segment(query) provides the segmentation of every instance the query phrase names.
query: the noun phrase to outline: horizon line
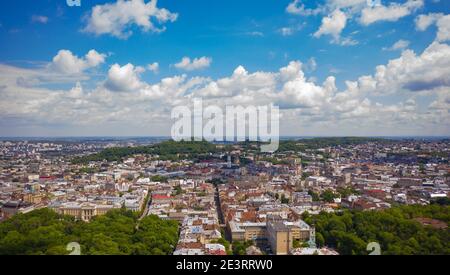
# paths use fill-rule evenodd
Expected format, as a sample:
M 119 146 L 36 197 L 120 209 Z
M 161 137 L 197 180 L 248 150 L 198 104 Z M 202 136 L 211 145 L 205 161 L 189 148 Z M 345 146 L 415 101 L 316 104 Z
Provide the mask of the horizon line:
M 156 135 L 132 135 L 128 136 L 114 135 L 81 135 L 79 136 L 0 136 L 0 139 L 17 138 L 168 138 L 172 139 L 172 136 Z M 298 137 L 313 138 L 323 138 L 321 137 L 328 138 L 339 137 L 343 138 L 350 137 L 367 137 L 374 138 L 393 137 L 425 137 L 446 138 L 450 138 L 450 135 L 280 135 L 279 138 L 294 138 Z

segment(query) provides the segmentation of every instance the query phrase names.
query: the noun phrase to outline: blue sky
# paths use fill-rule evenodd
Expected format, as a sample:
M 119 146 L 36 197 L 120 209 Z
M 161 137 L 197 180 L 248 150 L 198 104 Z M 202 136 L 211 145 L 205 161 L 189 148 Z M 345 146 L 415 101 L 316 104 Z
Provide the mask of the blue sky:
M 330 76 L 335 77 L 336 92 L 318 100 L 332 102 L 340 92 L 349 94 L 347 81 L 357 81 L 362 76 L 372 75 L 374 79 L 377 65 L 388 65 L 390 60 L 400 59 L 404 50 L 411 50 L 419 57 L 433 42 L 448 47 L 448 38 L 437 38 L 439 32 L 445 34 L 444 24 L 450 8 L 449 1 L 420 0 L 380 1 L 386 18 L 363 17 L 365 11 L 381 8 L 368 5 L 366 0 L 338 0 L 309 1 L 291 0 L 233 0 L 223 1 L 201 0 L 159 0 L 156 5 L 157 9 L 164 9 L 175 17 L 145 30 L 133 20 L 121 26 L 120 32 L 133 34 L 120 37 L 112 29 L 102 30 L 94 22 L 93 7 L 115 7 L 117 0 L 81 0 L 81 7 L 68 7 L 65 0 L 41 0 L 3 1 L 0 13 L 0 62 L 8 72 L 18 68 L 27 72 L 17 72 L 16 78 L 41 73 L 52 66 L 51 62 L 60 50 L 67 50 L 80 59 L 93 49 L 104 57 L 102 61 L 76 75 L 65 75 L 65 81 L 39 77 L 39 83 L 31 84 L 42 93 L 61 94 L 81 84 L 84 94 L 92 98 L 107 83 L 111 67 L 116 64 L 122 67 L 129 63 L 140 70 L 133 72 L 139 77 L 140 89 L 161 83 L 162 79 L 185 75 L 188 80 L 199 76 L 212 82 L 231 77 L 238 66 L 243 66 L 249 74 L 260 72 L 277 72 L 292 61 L 300 61 L 306 82 L 319 86 Z M 81 114 L 69 114 L 64 121 L 52 118 L 50 114 L 27 117 L 22 110 L 2 110 L 0 106 L 0 124 L 5 125 L 0 135 L 102 135 L 101 127 L 92 124 L 104 122 L 104 134 L 121 134 L 119 121 L 104 119 L 107 114 L 96 114 L 104 117 L 95 122 L 78 124 L 72 122 L 82 120 Z M 412 99 L 416 103 L 415 115 L 426 113 L 433 102 L 447 104 L 450 81 L 441 71 L 435 74 L 442 78 L 426 80 L 445 84 L 412 91 L 405 91 L 408 86 L 404 77 L 398 80 L 402 85 L 390 84 L 394 91 L 384 94 L 376 89 L 358 94 L 360 102 L 354 106 L 361 106 L 365 99 L 370 99 L 371 113 L 378 103 L 388 106 L 406 106 L 405 102 Z M 331 114 L 326 106 L 302 102 L 303 98 L 299 89 L 296 108 L 299 114 L 289 114 L 295 122 L 295 115 L 312 115 L 305 108 L 314 109 L 314 117 L 320 109 L 328 116 L 323 120 L 324 126 L 313 127 L 310 135 L 355 135 L 376 134 L 371 123 L 367 129 L 351 128 L 355 121 L 332 130 L 325 122 L 332 123 L 347 111 L 333 110 L 339 114 Z M 381 134 L 450 134 L 448 124 L 442 124 L 446 119 L 445 105 L 436 116 L 420 118 L 402 131 L 391 125 L 382 130 Z M 7 83 L 12 80 L 0 79 L 0 88 L 3 81 L 4 105 L 11 106 L 20 88 Z M 169 126 L 160 126 L 161 132 L 142 131 L 140 126 L 131 127 L 125 119 L 122 125 L 130 135 L 167 134 Z M 208 59 L 208 64 L 192 69 L 175 66 L 183 57 Z M 295 132 L 288 123 L 281 127 L 284 134 L 308 135 L 310 119 Z M 426 28 L 418 29 L 418 18 L 421 14 L 429 19 Z M 337 25 L 328 26 L 320 33 L 325 18 L 335 21 Z M 29 84 L 21 93 L 21 100 L 29 100 L 23 94 L 33 92 Z M 158 63 L 157 74 L 148 68 L 148 64 Z M 126 105 L 122 102 L 114 108 L 134 108 L 133 103 Z M 130 94 L 112 92 L 110 97 L 131 96 Z M 157 22 L 153 14 L 142 17 Z M 161 113 L 158 108 L 149 107 L 153 113 Z M 44 73 L 58 75 L 60 80 L 61 73 L 53 71 Z M 336 22 L 345 17 L 344 27 Z M 157 100 L 162 107 L 161 99 L 152 97 L 152 104 Z M 162 27 L 164 31 L 156 31 L 155 27 Z M 419 67 L 416 72 L 423 71 L 425 67 Z M 443 65 L 443 70 L 448 69 L 447 63 Z M 150 3 L 143 0 L 132 1 Z M 111 12 L 110 16 L 119 16 Z
M 45 1 L 19 0 L 2 3 L 0 38 L 1 49 L 0 58 L 1 62 L 37 61 L 45 62 L 52 58 L 59 49 L 67 48 L 80 55 L 93 48 L 101 52 L 110 52 L 114 55 L 109 59 L 110 63 L 122 63 L 145 64 L 158 60 L 161 65 L 161 76 L 168 76 L 177 72 L 169 65 L 176 63 L 182 56 L 210 56 L 214 58 L 214 65 L 207 71 L 194 74 L 216 77 L 227 76 L 238 65 L 245 64 L 249 71 L 278 69 L 288 61 L 296 59 L 305 60 L 314 57 L 321 66 L 316 75 L 323 78 L 330 74 L 330 69 L 338 69 L 344 79 L 356 79 L 359 75 L 373 72 L 374 66 L 381 64 L 398 55 L 398 52 L 386 52 L 381 49 L 390 46 L 400 39 L 413 40 L 410 48 L 420 53 L 434 38 L 432 27 L 425 32 L 415 32 L 414 16 L 406 16 L 395 22 L 382 22 L 363 28 L 354 22 L 349 23 L 343 34 L 361 31 L 353 37 L 361 43 L 355 47 L 337 47 L 329 42 L 327 37 L 316 39 L 309 37 L 320 27 L 321 16 L 305 18 L 289 14 L 285 10 L 291 0 L 237 0 L 221 1 L 199 0 L 190 1 L 178 0 L 159 0 L 158 5 L 180 15 L 176 22 L 167 24 L 167 29 L 163 34 L 141 33 L 137 27 L 132 27 L 135 34 L 126 40 L 108 36 L 98 36 L 82 33 L 83 19 L 95 5 L 111 2 L 107 1 L 84 0 L 81 7 L 68 7 L 63 0 Z M 422 11 L 424 13 L 450 11 L 449 3 L 428 1 Z M 302 25 L 302 29 L 290 36 L 282 36 L 279 30 L 284 27 L 297 27 Z M 48 24 L 34 24 L 31 19 L 33 15 L 42 15 L 49 18 Z M 315 7 L 324 1 L 305 1 L 309 7 Z M 263 37 L 251 33 L 263 33 Z

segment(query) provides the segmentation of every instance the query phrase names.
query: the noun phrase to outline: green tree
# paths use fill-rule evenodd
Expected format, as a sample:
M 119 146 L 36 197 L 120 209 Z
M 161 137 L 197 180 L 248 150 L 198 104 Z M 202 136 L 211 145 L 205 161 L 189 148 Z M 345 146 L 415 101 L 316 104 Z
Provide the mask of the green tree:
M 147 255 L 156 254 L 171 254 L 178 240 L 178 224 L 173 221 L 164 221 L 155 216 L 148 216 L 139 221 L 136 213 L 123 209 L 113 210 L 102 216 L 97 216 L 89 223 L 81 221 L 75 221 L 72 217 L 62 216 L 49 209 L 39 209 L 26 214 L 18 214 L 0 224 L 0 255 L 16 255 L 20 254 L 35 255 L 64 255 L 71 253 L 65 249 L 69 242 L 78 242 L 81 246 L 81 254 L 86 255 L 92 254 L 103 255 L 143 254 Z
M 329 246 L 336 248 L 341 254 L 362 254 L 366 255 L 365 245 L 370 242 L 379 242 L 382 254 L 403 254 L 407 255 L 414 254 L 450 254 L 450 231 L 445 229 L 434 228 L 430 226 L 425 226 L 416 221 L 416 218 L 428 218 L 442 221 L 448 225 L 450 220 L 450 206 L 431 205 L 425 206 L 411 205 L 409 206 L 399 206 L 384 210 L 376 211 L 351 211 L 345 210 L 341 212 L 333 213 L 322 212 L 308 218 L 308 222 L 316 227 L 316 241 L 319 247 L 323 244 Z
M 320 196 L 318 194 L 311 190 L 308 190 L 308 194 L 311 196 L 313 201 L 320 201 Z
M 330 202 L 329 203 L 333 202 L 336 197 L 337 197 L 334 193 L 334 192 L 328 189 L 329 190 L 325 190 L 321 195 L 321 199 L 326 202 Z
M 320 232 L 316 232 L 316 244 L 319 248 L 324 246 L 325 244 L 325 240 L 323 236 Z

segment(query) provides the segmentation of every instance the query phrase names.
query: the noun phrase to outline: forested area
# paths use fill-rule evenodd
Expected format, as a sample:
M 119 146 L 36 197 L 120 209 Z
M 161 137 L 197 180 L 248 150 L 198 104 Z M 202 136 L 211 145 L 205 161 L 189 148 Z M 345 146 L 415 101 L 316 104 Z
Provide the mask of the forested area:
M 164 221 L 155 216 L 149 216 L 139 221 L 136 213 L 123 209 L 110 211 L 105 216 L 97 216 L 89 223 L 81 221 L 75 221 L 72 217 L 59 215 L 52 210 L 45 208 L 25 214 L 19 214 L 4 222 L 0 223 L 0 255 L 63 255 L 71 253 L 66 248 L 69 243 L 76 242 L 81 245 L 81 255 L 166 255 L 172 253 L 178 239 L 178 224 L 174 221 Z
M 121 161 L 123 158 L 132 156 L 136 154 L 147 154 L 158 155 L 161 160 L 177 160 L 183 157 L 187 159 L 195 158 L 203 154 L 207 154 L 216 152 L 216 146 L 205 141 L 193 142 L 195 141 L 190 142 L 182 141 L 178 142 L 172 141 L 166 141 L 155 145 L 131 147 L 121 147 L 107 148 L 96 154 L 74 158 L 72 161 L 75 164 L 84 164 L 93 161 Z
M 389 140 L 381 138 L 357 137 L 321 137 L 319 138 L 308 138 L 296 140 L 289 140 L 281 141 L 279 147 L 278 152 L 282 152 L 289 151 L 299 152 L 307 150 L 307 149 L 314 150 L 321 148 L 337 146 L 341 146 L 361 144 L 371 142 L 386 143 L 393 142 Z
M 432 254 L 450 254 L 450 232 L 448 228 L 435 228 L 431 226 L 421 224 L 416 218 L 427 218 L 441 221 L 448 226 L 450 219 L 450 206 L 431 205 L 427 206 L 413 205 L 415 206 L 401 206 L 381 211 L 350 211 L 346 210 L 340 213 L 327 213 L 323 212 L 318 215 L 311 215 L 304 213 L 303 217 L 306 222 L 315 226 L 316 230 L 316 241 L 319 246 L 329 246 L 337 249 L 340 254 L 368 254 L 367 248 L 367 244 L 371 242 L 379 242 L 382 254 L 408 255 L 413 254 L 423 255 Z
M 90 223 L 75 221 L 72 217 L 60 215 L 49 209 L 45 208 L 25 214 L 19 214 L 0 224 L 0 255 L 14 255 L 18 254 L 35 255 L 70 254 L 66 248 L 68 243 L 77 242 L 81 247 L 81 255 L 164 255 L 171 254 L 178 241 L 178 224 L 174 221 L 164 221 L 155 216 L 149 216 L 139 221 L 136 213 L 123 209 L 110 211 L 106 215 L 95 217 Z M 448 226 L 450 219 L 450 206 L 443 206 L 437 204 L 426 206 L 401 206 L 381 211 L 351 211 L 347 210 L 337 213 L 322 213 L 315 215 L 304 213 L 302 218 L 308 223 L 316 227 L 316 241 L 319 247 L 325 246 L 336 248 L 340 254 L 357 254 L 368 255 L 367 244 L 371 242 L 378 242 L 381 247 L 381 253 L 398 255 L 407 254 L 450 254 L 450 232 L 448 228 L 437 228 L 419 223 L 418 218 L 429 218 Z M 234 244 L 233 249 L 236 254 L 243 253 L 245 246 Z
M 201 158 L 205 156 L 219 151 L 214 144 L 204 141 L 182 141 L 178 142 L 172 141 L 166 141 L 154 145 L 131 147 L 117 147 L 105 149 L 98 153 L 80 157 L 76 157 L 71 161 L 75 164 L 85 164 L 91 161 L 120 161 L 124 158 L 137 154 L 149 154 L 158 155 L 161 160 L 178 160 L 182 158 L 190 159 Z M 389 142 L 390 141 L 377 138 L 343 137 L 339 137 L 331 138 L 317 138 L 294 140 L 288 140 L 280 141 L 278 152 L 289 151 L 303 151 L 307 149 L 314 149 L 323 148 L 328 146 L 347 145 L 379 141 Z M 260 146 L 260 142 L 248 142 L 239 143 L 248 150 L 257 150 L 252 146 Z M 229 143 L 222 150 L 223 152 L 233 150 Z

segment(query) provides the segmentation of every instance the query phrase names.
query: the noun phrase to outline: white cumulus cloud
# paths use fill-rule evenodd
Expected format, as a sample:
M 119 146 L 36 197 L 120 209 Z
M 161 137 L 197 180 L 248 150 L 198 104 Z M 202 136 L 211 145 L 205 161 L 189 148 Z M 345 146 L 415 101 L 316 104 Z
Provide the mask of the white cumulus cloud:
M 165 30 L 165 26 L 159 27 L 154 24 L 162 24 L 168 22 L 174 22 L 177 18 L 179 14 L 172 13 L 166 9 L 157 7 L 157 0 L 152 0 L 146 3 L 144 0 L 117 0 L 117 2 L 94 6 L 87 20 L 87 24 L 83 31 L 99 35 L 108 34 L 120 38 L 128 38 L 132 33 L 131 26 L 136 25 L 144 31 L 160 32 Z
M 399 58 L 390 60 L 387 65 L 381 65 L 377 66 L 375 75 L 360 77 L 358 81 L 358 88 L 362 91 L 374 94 L 390 94 L 402 91 L 420 92 L 423 91 L 432 91 L 446 86 L 447 90 L 450 86 L 450 46 L 446 44 L 442 44 L 438 42 L 434 42 L 426 48 L 422 54 L 418 55 L 411 50 L 404 50 Z
M 306 9 L 303 3 L 302 4 L 300 0 L 295 0 L 289 4 L 286 8 L 286 12 L 291 14 L 298 15 L 308 16 L 312 15 L 316 15 L 321 12 L 321 9 L 320 8 L 312 9 Z
M 437 22 L 437 20 L 444 16 L 442 13 L 431 13 L 429 14 L 423 14 L 418 16 L 415 21 L 416 27 L 417 30 L 421 31 L 425 31 L 428 27 Z
M 143 72 L 143 67 L 136 67 L 132 64 L 129 63 L 121 67 L 119 64 L 115 64 L 109 69 L 108 76 L 105 86 L 109 89 L 113 91 L 136 91 L 144 85 L 139 78 L 139 74 Z
M 441 42 L 450 40 L 450 14 L 446 15 L 439 13 L 431 13 L 426 15 L 419 15 L 415 21 L 416 25 L 416 29 L 420 31 L 424 31 L 430 26 L 436 23 L 437 30 L 436 40 Z
M 405 49 L 409 46 L 410 42 L 410 41 L 405 40 L 401 39 L 396 42 L 390 47 L 386 47 L 382 49 L 385 50 L 390 51 L 401 50 Z
M 341 32 L 345 28 L 347 21 L 347 16 L 341 10 L 337 9 L 327 17 L 323 17 L 321 25 L 318 31 L 314 33 L 314 37 L 318 38 L 322 36 L 323 35 L 331 35 L 335 41 L 339 41 Z
M 181 61 L 175 64 L 174 66 L 178 69 L 189 71 L 197 70 L 202 69 L 209 67 L 212 62 L 212 58 L 203 56 L 205 57 L 195 58 L 192 60 L 188 57 L 183 57 Z
M 60 50 L 56 56 L 54 57 L 50 66 L 51 69 L 57 72 L 67 74 L 80 74 L 87 69 L 95 67 L 105 62 L 106 55 L 99 53 L 95 50 L 91 50 L 86 54 L 84 58 L 80 58 L 72 53 L 70 50 Z
M 325 34 L 333 36 L 332 43 L 347 46 L 359 44 L 359 42 L 350 37 L 340 38 L 342 32 L 347 26 L 349 21 L 355 21 L 363 26 L 367 26 L 379 21 L 388 21 L 393 22 L 398 20 L 417 11 L 424 6 L 424 0 L 403 0 L 400 2 L 395 2 L 391 1 L 383 6 L 383 2 L 389 1 L 367 0 L 327 0 L 322 4 L 317 4 L 311 8 L 306 8 L 302 0 L 293 0 L 286 8 L 286 12 L 296 15 L 305 16 L 322 15 L 322 24 L 320 28 L 313 36 L 319 37 Z
M 158 73 L 159 71 L 159 64 L 158 62 L 154 62 L 154 63 L 148 65 L 147 68 L 149 70 L 153 72 L 154 73 Z
M 132 64 L 111 66 L 103 82 L 82 86 L 80 82 L 74 81 L 71 89 L 62 89 L 40 85 L 24 85 L 22 78 L 41 78 L 51 73 L 0 64 L 0 126 L 0 130 L 8 128 L 9 134 L 20 130 L 19 124 L 25 127 L 40 127 L 45 130 L 51 129 L 48 125 L 63 125 L 61 132 L 90 129 L 84 134 L 115 135 L 125 132 L 145 134 L 153 128 L 170 130 L 170 110 L 177 105 L 189 105 L 194 97 L 202 97 L 205 105 L 261 105 L 274 104 L 280 106 L 283 119 L 280 126 L 283 134 L 324 134 L 355 135 L 434 134 L 448 135 L 450 131 L 449 97 L 450 79 L 450 45 L 435 41 L 419 54 L 406 49 L 396 58 L 376 67 L 373 74 L 361 76 L 353 81 L 345 81 L 345 88 L 337 89 L 335 76 L 328 76 L 320 83 L 308 75 L 317 65 L 314 58 L 304 64 L 296 59 L 276 71 L 249 71 L 240 65 L 228 76 L 215 79 L 207 77 L 189 77 L 184 74 L 164 78 L 154 83 L 148 83 L 139 76 L 146 69 Z M 95 64 L 95 58 L 91 58 L 91 64 Z
M 444 16 L 438 20 L 436 24 L 438 28 L 437 39 L 439 41 L 446 41 L 450 40 L 450 14 L 445 16 Z
M 391 22 L 399 20 L 401 18 L 411 14 L 412 13 L 423 6 L 424 4 L 423 0 L 409 0 L 402 4 L 392 2 L 387 6 L 382 5 L 378 5 L 365 7 L 362 11 L 360 20 L 361 24 L 365 25 L 369 25 L 379 21 L 391 21 Z

